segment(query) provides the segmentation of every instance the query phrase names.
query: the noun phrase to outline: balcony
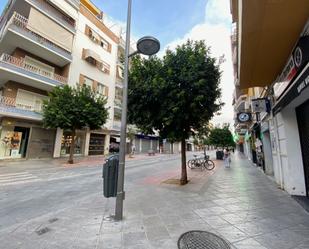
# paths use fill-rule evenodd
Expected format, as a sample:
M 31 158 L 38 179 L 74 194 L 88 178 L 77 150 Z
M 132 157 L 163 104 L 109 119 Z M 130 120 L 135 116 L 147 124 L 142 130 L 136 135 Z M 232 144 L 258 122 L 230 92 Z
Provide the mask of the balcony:
M 235 107 L 234 105 L 235 111 L 242 112 L 240 111 L 245 111 L 246 107 L 245 102 L 246 104 L 247 99 L 247 95 L 246 94 L 244 95 L 239 96 L 235 103 Z
M 116 98 L 114 102 L 115 109 L 116 108 L 121 109 L 122 107 L 122 101 L 123 100 L 119 99 Z
M 120 131 L 121 127 L 121 121 L 119 120 L 114 120 L 113 125 L 113 130 Z
M 0 53 L 6 52 L 7 53 L 11 53 L 18 47 L 29 52 L 38 56 L 52 63 L 61 67 L 65 66 L 72 61 L 72 56 L 70 52 L 59 46 L 53 42 L 53 38 L 51 37 L 48 39 L 43 37 L 37 33 L 29 29 L 28 20 L 27 18 L 15 12 L 9 21 L 5 28 L 0 40 L 1 44 Z
M 70 31 L 74 33 L 76 32 L 75 25 L 75 20 L 63 14 L 45 1 L 46 0 L 27 0 L 29 3 L 42 11 L 46 13 L 46 15 L 52 18 L 62 26 Z
M 67 0 L 68 2 L 72 4 L 72 5 L 78 9 L 79 9 L 80 1 L 81 0 Z
M 40 121 L 42 120 L 42 115 L 40 114 L 41 110 L 41 106 L 37 106 L 37 107 L 33 106 L 29 106 L 16 103 L 16 99 L 3 96 L 0 96 L 0 117 L 2 116 L 20 118 L 31 120 Z
M 0 80 L 0 85 L 2 85 L 9 81 L 13 81 L 17 82 L 33 87 L 41 89 L 46 91 L 50 91 L 56 86 L 60 86 L 67 83 L 67 78 L 53 73 L 47 72 L 41 68 L 30 65 L 26 63 L 24 59 L 17 58 L 6 54 L 2 54 L 0 58 L 0 71 L 1 75 Z

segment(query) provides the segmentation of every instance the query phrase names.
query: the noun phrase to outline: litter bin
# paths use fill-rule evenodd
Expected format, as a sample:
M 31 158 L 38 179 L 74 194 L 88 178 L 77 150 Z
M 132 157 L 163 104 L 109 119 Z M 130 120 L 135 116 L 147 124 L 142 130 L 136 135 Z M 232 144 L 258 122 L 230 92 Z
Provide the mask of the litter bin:
M 222 151 L 216 151 L 216 159 L 219 160 L 223 160 L 224 152 Z
M 102 175 L 103 179 L 103 193 L 104 197 L 108 198 L 111 197 L 116 197 L 117 193 L 117 182 L 118 178 L 119 160 L 119 156 L 120 155 L 117 154 L 110 156 L 106 159 L 105 165 L 104 163 L 103 167 L 103 171 Z

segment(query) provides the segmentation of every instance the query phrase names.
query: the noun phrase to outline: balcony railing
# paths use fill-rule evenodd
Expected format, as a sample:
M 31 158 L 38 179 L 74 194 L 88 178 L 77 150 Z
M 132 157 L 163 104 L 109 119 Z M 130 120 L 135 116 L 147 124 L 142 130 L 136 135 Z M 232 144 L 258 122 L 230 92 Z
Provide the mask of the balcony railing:
M 68 82 L 68 79 L 65 77 L 49 72 L 46 71 L 40 68 L 29 64 L 23 59 L 18 58 L 11 56 L 7 54 L 2 54 L 0 58 L 0 61 L 14 66 L 35 74 L 51 79 L 59 82 L 65 84 Z
M 75 30 L 75 22 L 73 19 L 66 16 L 58 11 L 44 0 L 30 0 L 33 4 L 39 7 L 43 10 L 47 12 L 48 14 L 56 19 L 64 25 L 70 28 Z
M 115 99 L 115 102 L 114 100 L 115 107 L 122 108 L 122 100 L 120 99 Z
M 4 96 L 0 96 L 0 104 L 3 108 L 3 106 L 10 107 L 14 107 L 21 110 L 24 110 L 36 112 L 42 112 L 42 105 L 32 106 L 34 105 L 29 105 L 18 103 L 15 98 L 12 98 Z
M 3 96 L 0 96 L 0 112 L 10 113 L 16 116 L 25 116 L 29 118 L 37 120 L 41 120 L 42 116 L 41 112 L 42 110 L 42 106 L 36 106 L 38 107 L 28 105 L 20 104 L 16 103 L 16 99 Z
M 15 12 L 8 23 L 8 27 L 13 26 L 17 27 L 20 32 L 35 41 L 65 56 L 70 58 L 71 60 L 71 53 L 59 46 L 55 43 L 53 42 L 53 38 L 49 37 L 48 39 L 43 37 L 40 35 L 28 29 L 27 27 L 29 27 L 27 18 Z

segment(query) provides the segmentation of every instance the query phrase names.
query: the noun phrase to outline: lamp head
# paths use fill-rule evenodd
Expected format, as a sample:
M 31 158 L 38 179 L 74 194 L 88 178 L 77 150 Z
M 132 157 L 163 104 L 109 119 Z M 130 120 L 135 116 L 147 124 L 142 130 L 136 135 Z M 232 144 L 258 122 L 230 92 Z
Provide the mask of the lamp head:
M 138 40 L 137 45 L 137 49 L 139 53 L 150 56 L 156 54 L 160 49 L 160 43 L 156 38 L 149 36 L 145 36 Z

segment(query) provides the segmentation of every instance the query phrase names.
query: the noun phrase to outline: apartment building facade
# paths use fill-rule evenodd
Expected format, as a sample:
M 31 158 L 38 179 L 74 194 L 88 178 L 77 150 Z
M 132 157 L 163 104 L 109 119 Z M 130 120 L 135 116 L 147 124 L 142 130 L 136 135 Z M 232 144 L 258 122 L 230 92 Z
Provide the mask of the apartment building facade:
M 239 144 L 246 144 L 246 140 L 251 141 L 248 151 L 251 152 L 252 161 L 254 161 L 254 151 L 261 154 L 261 160 L 257 157 L 255 163 L 263 168 L 266 174 L 273 176 L 278 185 L 292 195 L 309 196 L 309 148 L 308 143 L 309 117 L 309 80 L 308 76 L 309 58 L 309 2 L 305 0 L 294 1 L 290 0 L 284 1 L 257 0 L 251 1 L 231 0 L 231 10 L 236 31 L 232 45 L 234 64 L 235 87 L 244 94 L 243 99 L 251 108 L 244 110 L 237 110 L 236 105 L 242 95 L 235 94 L 235 110 L 236 126 L 242 126 L 246 132 Z M 251 115 L 251 119 L 245 123 L 237 116 L 244 111 Z M 259 87 L 260 91 L 251 98 L 248 92 L 253 88 Z M 254 108 L 261 103 L 265 106 L 258 111 Z M 261 102 L 254 101 L 257 97 Z
M 1 125 L 0 146 L 0 159 L 13 158 L 33 158 L 58 157 L 67 155 L 71 140 L 70 132 L 59 129 L 53 130 L 47 130 L 42 127 L 42 106 L 43 100 L 48 98 L 48 94 L 54 87 L 67 84 L 71 86 L 88 85 L 99 94 L 106 96 L 110 113 L 109 119 L 102 129 L 95 131 L 86 130 L 78 131 L 74 154 L 85 155 L 107 154 L 109 150 L 110 136 L 114 132 L 114 112 L 116 76 L 118 71 L 117 64 L 119 41 L 119 37 L 104 24 L 102 12 L 88 0 L 10 0 L 3 12 L 0 24 L 0 118 Z
M 109 108 L 109 118 L 103 128 L 95 131 L 85 130 L 77 131 L 75 147 L 75 154 L 80 155 L 100 155 L 109 153 L 110 136 L 113 128 L 113 124 L 115 95 L 115 89 L 117 69 L 118 48 L 119 44 L 119 37 L 110 30 L 103 22 L 103 15 L 100 9 L 99 9 L 89 1 L 85 1 L 81 0 L 79 8 L 76 37 L 72 52 L 73 59 L 70 68 L 69 84 L 72 86 L 83 85 L 87 85 L 99 94 L 107 97 L 107 108 Z M 57 129 L 57 138 L 54 157 L 64 156 L 69 154 L 71 135 L 69 131 L 64 131 Z
M 42 117 L 41 113 L 43 100 L 47 98 L 47 94 L 56 86 L 60 86 L 68 83 L 70 65 L 72 61 L 72 51 L 76 28 L 79 5 L 78 1 L 59 1 L 27 0 L 13 0 L 8 2 L 1 19 L 0 28 L 0 85 L 1 89 L 0 104 L 1 129 L 0 142 L 0 158 L 36 158 L 38 154 L 42 157 L 52 157 L 54 151 L 56 131 L 42 128 Z

